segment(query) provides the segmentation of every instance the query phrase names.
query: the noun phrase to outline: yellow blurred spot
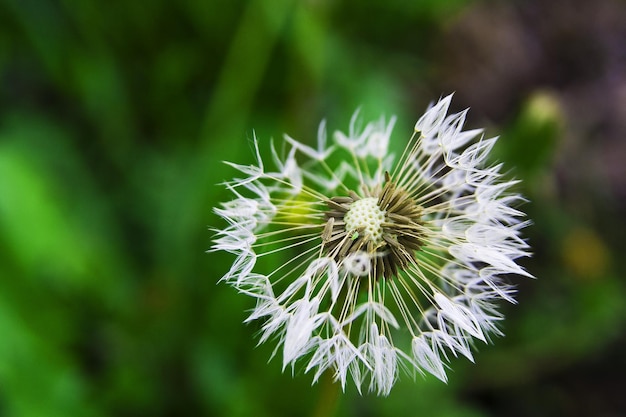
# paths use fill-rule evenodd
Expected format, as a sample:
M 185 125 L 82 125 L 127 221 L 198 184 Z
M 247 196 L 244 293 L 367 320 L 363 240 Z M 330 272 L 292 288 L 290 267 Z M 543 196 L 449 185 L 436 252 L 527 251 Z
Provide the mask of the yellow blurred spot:
M 281 219 L 290 223 L 303 224 L 321 223 L 316 218 L 315 207 L 313 199 L 307 194 L 302 192 L 289 198 L 284 201 L 280 210 L 280 214 L 282 215 Z
M 607 247 L 600 237 L 591 229 L 582 227 L 578 227 L 570 231 L 566 236 L 563 242 L 562 249 L 562 255 L 565 267 L 581 279 L 596 279 L 601 277 L 605 274 L 609 264 L 609 251 Z
M 548 91 L 543 91 L 541 90 L 534 93 L 529 99 L 526 110 L 527 117 L 532 121 L 538 124 L 554 123 L 563 124 L 564 116 L 562 107 L 557 97 L 552 93 Z

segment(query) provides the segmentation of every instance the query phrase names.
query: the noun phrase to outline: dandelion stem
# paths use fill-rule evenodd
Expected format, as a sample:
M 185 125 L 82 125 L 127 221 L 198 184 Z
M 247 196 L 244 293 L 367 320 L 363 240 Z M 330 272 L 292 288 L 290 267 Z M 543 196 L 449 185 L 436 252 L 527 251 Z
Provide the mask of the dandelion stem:
M 313 410 L 312 417 L 331 417 L 335 415 L 338 407 L 340 392 L 340 385 L 334 382 L 332 375 L 329 371 L 325 371 L 320 380 L 320 392 L 318 401 L 316 406 Z

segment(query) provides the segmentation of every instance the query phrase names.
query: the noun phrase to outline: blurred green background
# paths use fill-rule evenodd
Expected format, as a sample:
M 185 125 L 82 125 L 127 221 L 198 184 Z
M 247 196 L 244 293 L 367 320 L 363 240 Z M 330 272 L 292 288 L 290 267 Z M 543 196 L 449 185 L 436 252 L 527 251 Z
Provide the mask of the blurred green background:
M 219 0 L 147 1 L 0 0 L 0 416 L 321 416 L 333 414 L 351 416 L 626 416 L 625 266 L 626 160 L 626 3 L 620 0 L 578 1 L 374 0 Z M 327 117 L 330 129 L 347 129 L 350 116 L 359 105 L 365 117 L 399 115 L 393 141 L 404 142 L 429 102 L 454 91 L 454 111 L 469 107 L 468 128 L 487 126 L 487 135 L 501 135 L 494 160 L 504 161 L 530 201 L 524 207 L 535 224 L 526 230 L 535 256 L 522 262 L 539 280 L 518 279 L 519 306 L 503 305 L 506 337 L 478 347 L 475 364 L 453 359 L 448 386 L 433 378 L 401 379 L 388 398 L 358 395 L 352 386 L 333 405 L 331 392 L 300 371 L 281 373 L 281 360 L 270 361 L 272 343 L 256 347 L 258 324 L 241 324 L 253 302 L 218 282 L 233 257 L 206 253 L 212 239 L 207 227 L 222 227 L 211 208 L 230 197 L 218 184 L 236 174 L 221 160 L 252 163 L 251 139 L 254 130 L 263 144 L 285 132 L 302 141 L 314 143 L 318 121 Z

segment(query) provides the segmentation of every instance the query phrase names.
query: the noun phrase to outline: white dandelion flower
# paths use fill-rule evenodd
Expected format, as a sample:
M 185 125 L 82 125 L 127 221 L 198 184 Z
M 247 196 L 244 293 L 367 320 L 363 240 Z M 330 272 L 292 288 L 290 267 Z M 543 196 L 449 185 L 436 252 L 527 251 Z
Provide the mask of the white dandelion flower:
M 212 250 L 224 250 L 237 256 L 223 280 L 257 302 L 247 321 L 260 321 L 260 344 L 272 339 L 278 342 L 276 353 L 282 353 L 283 368 L 301 363 L 317 382 L 323 372 L 330 372 L 343 389 L 351 378 L 360 392 L 363 387 L 380 395 L 387 395 L 403 370 L 410 374 L 429 373 L 445 382 L 449 356 L 462 355 L 473 361 L 471 350 L 474 341 L 487 342 L 492 334 L 499 335 L 498 322 L 503 318 L 496 308 L 499 300 L 514 302 L 514 290 L 504 279 L 509 273 L 531 277 L 515 260 L 528 254 L 528 246 L 519 233 L 528 223 L 516 207 L 524 198 L 510 190 L 516 181 L 503 179 L 501 165 L 489 166 L 486 161 L 496 139 L 485 139 L 479 130 L 462 131 L 466 112 L 448 115 L 451 95 L 431 106 L 415 125 L 415 132 L 396 163 L 388 148 L 395 117 L 386 123 L 384 119 L 359 127 L 357 114 L 352 118 L 348 133 L 335 132 L 333 144 L 328 145 L 325 121 L 319 128 L 316 149 L 285 135 L 284 157 L 271 145 L 274 168 L 267 169 L 254 138 L 257 162 L 253 167 L 232 164 L 243 176 L 226 184 L 235 197 L 214 211 L 226 221 L 226 227 L 217 231 Z

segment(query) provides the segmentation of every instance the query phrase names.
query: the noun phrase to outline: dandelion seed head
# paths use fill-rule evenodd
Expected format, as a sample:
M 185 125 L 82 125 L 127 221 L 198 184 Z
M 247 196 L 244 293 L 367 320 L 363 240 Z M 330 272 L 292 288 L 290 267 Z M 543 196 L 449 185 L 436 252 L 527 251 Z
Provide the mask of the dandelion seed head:
M 326 123 L 320 125 L 316 150 L 285 135 L 285 157 L 271 147 L 275 170 L 264 165 L 256 138 L 257 167 L 230 164 L 245 175 L 227 184 L 236 197 L 215 210 L 228 224 L 216 233 L 212 249 L 233 253 L 236 258 L 222 280 L 257 302 L 246 322 L 260 321 L 260 343 L 275 339 L 285 367 L 303 363 L 305 372 L 312 372 L 314 382 L 327 371 L 345 388 L 350 378 L 360 393 L 362 388 L 387 396 L 402 371 L 428 373 L 445 382 L 449 358 L 460 355 L 472 360 L 472 340 L 489 341 L 491 335 L 500 335 L 498 301 L 514 302 L 514 289 L 504 278 L 513 275 L 532 276 L 515 262 L 529 252 L 520 230 L 529 223 L 517 206 L 524 199 L 511 188 L 518 182 L 502 178 L 501 165 L 489 165 L 487 158 L 496 139 L 483 139 L 481 129 L 463 131 L 466 111 L 448 115 L 451 95 L 432 105 L 416 123 L 413 135 L 398 159 L 387 151 L 395 118 L 381 119 L 361 127 L 357 112 L 350 122 L 348 132 L 333 132 L 334 144 L 327 144 Z

